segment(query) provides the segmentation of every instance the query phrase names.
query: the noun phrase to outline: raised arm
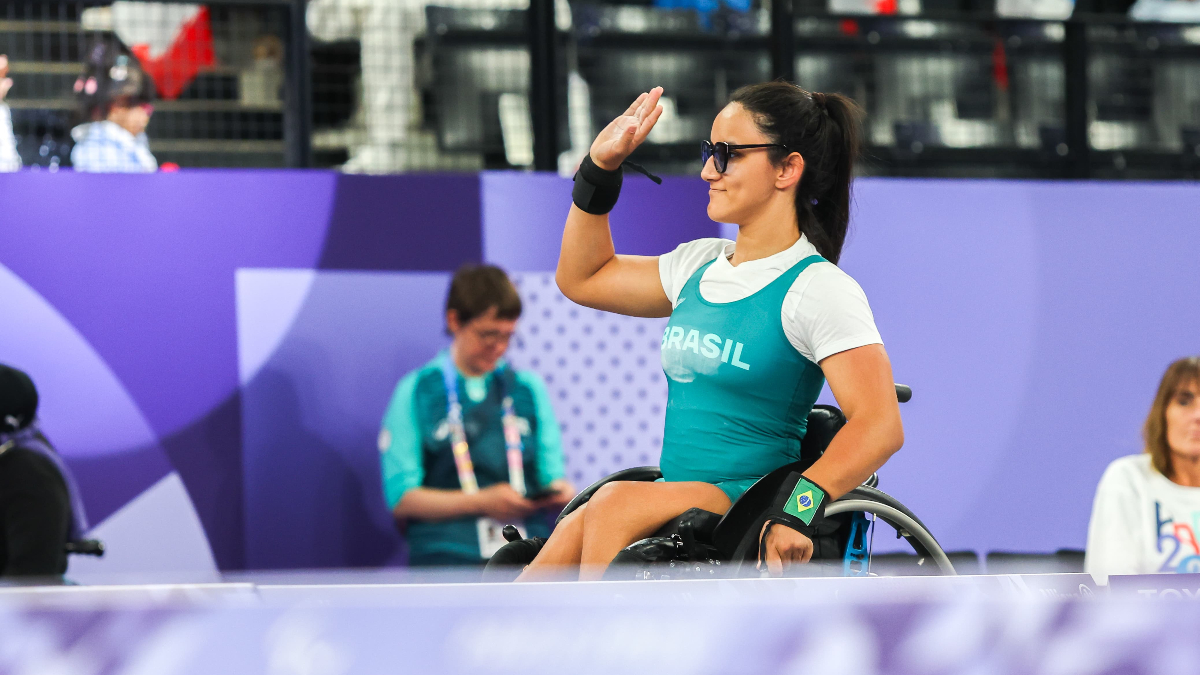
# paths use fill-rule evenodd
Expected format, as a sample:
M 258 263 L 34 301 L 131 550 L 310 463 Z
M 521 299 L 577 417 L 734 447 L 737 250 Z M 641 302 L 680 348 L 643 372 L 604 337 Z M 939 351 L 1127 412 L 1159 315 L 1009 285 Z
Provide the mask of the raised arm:
M 657 257 L 617 255 L 612 241 L 608 215 L 593 215 L 572 204 L 565 226 L 556 278 L 559 287 L 569 299 L 584 306 L 627 315 L 647 317 L 661 317 L 670 315 L 672 306 L 663 289 L 659 278 Z M 619 171 L 622 162 L 643 142 L 663 111 L 658 102 L 663 90 L 657 87 L 648 93 L 642 94 L 629 108 L 602 131 L 591 146 L 590 155 L 596 166 L 607 171 Z

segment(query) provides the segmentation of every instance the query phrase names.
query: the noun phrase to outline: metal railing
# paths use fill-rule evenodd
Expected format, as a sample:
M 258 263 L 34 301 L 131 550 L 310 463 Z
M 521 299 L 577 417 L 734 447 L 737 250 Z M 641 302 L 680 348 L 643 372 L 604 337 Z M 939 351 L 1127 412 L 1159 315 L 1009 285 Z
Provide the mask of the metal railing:
M 70 153 L 78 142 L 70 133 L 90 123 L 105 120 L 111 104 L 88 99 L 89 92 L 104 100 L 107 86 L 128 82 L 135 65 L 154 81 L 148 103 L 154 107 L 145 128 L 149 149 L 160 165 L 266 167 L 310 165 L 311 130 L 307 31 L 302 0 L 217 0 L 200 5 L 176 3 L 8 1 L 0 3 L 0 53 L 7 56 L 12 87 L 4 101 L 10 110 L 17 149 L 26 167 L 54 169 L 71 165 Z M 137 94 L 135 104 L 147 97 Z
M 539 170 L 570 169 L 597 130 L 619 113 L 638 92 L 664 84 L 667 111 L 638 159 L 666 174 L 699 171 L 697 145 L 730 92 L 742 85 L 779 77 L 812 89 L 847 93 L 865 106 L 868 147 L 863 172 L 887 175 L 1077 178 L 1098 177 L 1190 178 L 1200 170 L 1200 93 L 1200 27 L 1084 15 L 1068 21 L 1003 20 L 993 15 L 836 16 L 776 1 L 769 9 L 739 12 L 722 9 L 705 16 L 694 11 L 574 2 L 567 21 L 554 20 L 554 0 L 530 0 L 528 9 L 426 7 L 428 34 L 415 40 L 425 74 L 416 81 L 426 105 L 424 121 L 442 151 L 476 152 L 478 168 L 532 167 Z M 514 119 L 523 115 L 533 141 L 523 138 Z M 511 97 L 521 98 L 528 111 L 512 111 Z M 506 65 L 524 60 L 519 73 Z M 526 141 L 524 153 L 512 148 Z
M 759 9 L 698 11 L 556 0 L 448 0 L 453 6 L 336 0 L 217 0 L 207 4 L 217 57 L 173 96 L 161 96 L 147 132 L 157 159 L 187 166 L 316 166 L 368 172 L 526 168 L 569 172 L 597 130 L 651 85 L 666 86 L 666 113 L 638 159 L 666 174 L 699 171 L 698 144 L 730 92 L 744 84 L 782 77 L 813 90 L 845 92 L 867 110 L 865 173 L 882 175 L 1083 178 L 1194 178 L 1200 175 L 1200 26 L 1134 22 L 1088 14 L 1061 21 L 1003 19 L 991 14 L 925 14 L 918 16 L 831 15 L 807 0 L 781 0 Z M 7 98 L 25 164 L 48 166 L 69 164 L 70 130 L 78 115 L 71 91 L 86 45 L 99 35 L 122 32 L 85 14 L 105 7 L 92 2 L 0 1 L 0 53 L 8 53 L 15 85 Z

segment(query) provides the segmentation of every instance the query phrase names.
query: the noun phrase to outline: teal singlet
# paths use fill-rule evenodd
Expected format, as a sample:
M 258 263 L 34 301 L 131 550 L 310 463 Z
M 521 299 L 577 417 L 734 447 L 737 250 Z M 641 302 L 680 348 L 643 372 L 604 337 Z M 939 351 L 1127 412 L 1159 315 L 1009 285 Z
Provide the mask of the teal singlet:
M 739 301 L 712 304 L 703 298 L 698 287 L 704 273 L 714 261 L 706 263 L 690 277 L 681 292 L 662 339 L 662 364 L 668 380 L 668 399 L 660 467 L 666 481 L 699 481 L 715 484 L 734 502 L 751 484 L 774 469 L 799 459 L 801 440 L 805 434 L 807 417 L 825 382 L 821 369 L 794 349 L 783 330 L 781 316 L 784 297 L 800 273 L 810 265 L 825 260 L 815 254 L 800 261 L 761 290 Z

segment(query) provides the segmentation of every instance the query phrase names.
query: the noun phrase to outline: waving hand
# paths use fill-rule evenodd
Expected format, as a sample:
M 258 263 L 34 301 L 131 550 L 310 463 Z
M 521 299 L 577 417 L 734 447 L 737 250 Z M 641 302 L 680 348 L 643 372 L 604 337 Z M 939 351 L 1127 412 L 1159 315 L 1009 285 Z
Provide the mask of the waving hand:
M 590 151 L 591 158 L 601 169 L 616 170 L 621 164 L 645 139 L 663 112 L 663 108 L 657 104 L 664 90 L 660 87 L 655 87 L 650 92 L 641 94 L 623 114 L 615 119 L 601 131 L 591 146 Z
M 556 275 L 558 286 L 568 298 L 581 305 L 627 315 L 649 317 L 664 317 L 671 315 L 672 305 L 664 291 L 659 277 L 657 256 L 616 255 L 606 214 L 597 215 L 586 212 L 573 204 L 567 218 Z M 603 129 L 590 147 L 590 158 L 601 170 L 618 171 L 622 163 L 646 138 L 664 111 L 658 103 L 663 93 L 661 86 L 639 96 L 626 111 Z

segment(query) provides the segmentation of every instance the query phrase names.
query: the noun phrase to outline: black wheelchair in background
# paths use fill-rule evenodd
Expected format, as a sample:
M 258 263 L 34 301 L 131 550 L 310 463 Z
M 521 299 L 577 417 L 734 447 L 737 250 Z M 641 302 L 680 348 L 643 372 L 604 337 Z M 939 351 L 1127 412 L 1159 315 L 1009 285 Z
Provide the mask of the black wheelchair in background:
M 693 508 L 670 521 L 652 536 L 629 545 L 616 556 L 604 575 L 605 580 L 723 578 L 761 576 L 766 570 L 758 570 L 759 535 L 770 505 L 782 491 L 791 491 L 795 475 L 806 470 L 818 460 L 847 419 L 837 407 L 817 404 L 809 414 L 799 460 L 770 472 L 747 490 L 724 515 Z M 869 573 L 873 525 L 882 520 L 913 548 L 919 565 L 930 562 L 941 575 L 956 575 L 952 562 L 927 527 L 904 505 L 878 488 L 878 476 L 872 475 L 866 482 L 828 505 L 816 532 L 812 562 L 800 568 L 804 575 L 861 576 Z M 597 481 L 576 495 L 564 508 L 556 523 L 586 503 L 603 485 L 615 481 L 656 481 L 663 476 L 658 466 L 624 469 Z M 495 555 L 485 571 L 484 580 L 496 581 L 513 579 L 528 559 L 521 559 L 518 549 L 522 543 L 514 527 L 505 529 L 511 543 Z M 897 398 L 902 403 L 911 399 L 911 388 L 896 384 Z
M 65 545 L 65 550 L 67 554 L 84 555 L 96 557 L 103 557 L 105 552 L 105 546 L 102 541 L 95 539 L 79 539 L 81 540 L 68 541 Z

